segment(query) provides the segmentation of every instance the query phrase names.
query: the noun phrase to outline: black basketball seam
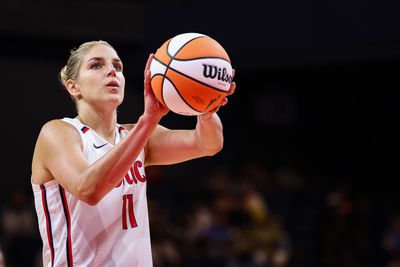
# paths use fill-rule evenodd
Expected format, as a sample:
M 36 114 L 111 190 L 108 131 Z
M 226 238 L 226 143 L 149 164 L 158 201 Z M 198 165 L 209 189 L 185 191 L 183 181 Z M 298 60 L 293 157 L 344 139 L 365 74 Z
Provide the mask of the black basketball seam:
M 156 58 L 153 58 L 156 60 L 161 64 L 165 66 L 166 68 L 165 73 L 162 75 L 165 76 L 168 70 L 169 69 L 170 69 L 193 81 L 197 82 L 209 88 L 219 92 L 227 93 L 228 92 L 221 89 L 214 87 L 196 79 L 185 74 L 173 68 L 168 66 Z
M 162 89 L 164 84 L 164 79 L 166 78 L 165 75 L 161 74 L 155 74 L 155 75 L 151 77 L 150 82 L 152 81 L 155 76 L 161 76 L 163 77 L 162 82 Z M 163 94 L 163 91 L 161 95 L 161 96 L 164 103 L 166 104 Z
M 151 80 L 156 76 L 161 76 L 163 77 L 163 81 L 164 83 L 164 79 L 167 79 L 173 86 L 175 90 L 178 94 L 179 96 L 183 101 L 185 103 L 192 109 L 200 113 L 202 112 L 194 108 L 188 103 L 185 100 L 180 93 L 176 88 L 175 84 L 169 79 L 163 75 L 159 74 L 155 74 L 151 79 Z M 164 90 L 162 90 L 161 95 L 163 101 L 166 105 L 166 102 L 164 98 Z M 162 87 L 162 89 L 164 88 L 163 83 Z
M 184 103 L 185 103 L 192 109 L 197 112 L 202 113 L 202 112 L 194 108 L 187 102 L 186 101 L 182 96 L 178 90 L 176 88 L 175 84 L 169 79 L 167 78 L 169 77 L 164 77 L 164 79 L 167 79 L 173 86 L 175 90 Z M 164 99 L 163 92 L 164 94 L 164 90 L 162 90 L 162 96 L 165 103 L 166 103 Z M 162 88 L 164 88 L 163 86 Z
M 161 88 L 162 90 L 164 86 L 164 81 L 166 78 L 166 73 L 168 69 L 169 64 L 171 63 L 173 59 L 169 53 L 168 50 L 168 48 L 173 38 L 171 38 L 168 42 L 166 49 L 166 52 L 169 57 L 171 57 L 170 61 L 169 62 L 168 66 L 166 66 L 166 70 L 164 72 L 162 80 Z M 162 91 L 162 98 L 165 104 L 165 101 L 163 95 L 163 89 Z M 165 66 L 165 64 L 159 60 L 157 59 L 161 64 Z M 156 59 L 155 56 L 154 59 Z
M 179 50 L 180 52 L 182 48 L 192 41 L 200 38 L 207 37 L 207 36 L 202 35 L 200 36 L 199 36 L 189 40 L 180 47 L 176 52 L 174 56 L 170 55 L 169 53 L 169 49 L 168 49 L 171 42 L 174 37 L 170 39 L 167 45 L 167 50 L 166 48 L 167 55 L 171 57 L 171 59 L 166 67 L 166 69 L 164 75 L 167 75 L 166 74 L 168 70 L 170 65 L 175 58 L 175 55 L 179 53 Z M 164 76 L 163 82 L 162 83 L 162 87 L 164 84 L 164 80 L 166 77 Z
M 171 58 L 171 60 L 172 58 L 171 63 L 174 58 L 175 60 L 175 55 L 179 53 L 179 51 L 180 51 L 188 44 L 194 40 L 201 38 L 205 38 L 208 36 L 201 35 L 203 36 L 199 36 L 189 40 L 180 47 L 173 56 L 169 54 L 169 50 L 168 49 L 171 42 L 173 38 L 168 42 L 167 47 L 167 53 Z
M 224 58 L 218 57 L 196 57 L 198 58 L 182 59 L 177 59 L 175 58 L 176 61 L 189 61 L 193 60 L 206 59 L 218 59 L 228 62 L 230 64 L 232 63 L 228 60 Z

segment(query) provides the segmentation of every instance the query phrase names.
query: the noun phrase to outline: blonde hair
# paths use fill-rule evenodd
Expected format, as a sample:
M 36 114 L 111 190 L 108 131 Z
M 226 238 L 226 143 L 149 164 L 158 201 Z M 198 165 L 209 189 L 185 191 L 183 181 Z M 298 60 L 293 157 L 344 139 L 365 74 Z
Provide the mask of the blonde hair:
M 70 79 L 74 80 L 78 78 L 79 72 L 80 66 L 81 68 L 82 59 L 93 47 L 100 44 L 109 46 L 113 49 L 114 49 L 108 42 L 101 40 L 97 40 L 99 41 L 91 41 L 83 43 L 77 48 L 75 48 L 70 51 L 70 55 L 66 65 L 62 68 L 59 74 L 59 79 L 63 86 L 66 87 L 66 82 Z

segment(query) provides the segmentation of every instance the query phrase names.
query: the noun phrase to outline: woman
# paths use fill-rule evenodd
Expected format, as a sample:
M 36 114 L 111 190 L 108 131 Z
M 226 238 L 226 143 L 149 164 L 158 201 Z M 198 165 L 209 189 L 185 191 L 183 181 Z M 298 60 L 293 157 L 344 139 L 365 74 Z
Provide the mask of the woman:
M 82 44 L 78 49 L 72 50 L 67 65 L 60 71 L 60 80 L 75 102 L 77 110 L 77 117 L 49 121 L 42 128 L 38 137 L 32 161 L 32 184 L 41 237 L 43 241 L 43 266 L 152 266 L 149 225 L 146 195 L 146 183 L 145 166 L 172 164 L 200 157 L 213 155 L 222 149 L 223 143 L 222 124 L 216 113 L 217 109 L 199 116 L 194 130 L 171 130 L 159 125 L 160 119 L 168 113 L 168 109 L 157 101 L 151 89 L 149 68 L 153 55 L 148 58 L 144 74 L 144 111 L 135 124 L 121 125 L 117 123 L 117 108 L 123 102 L 125 81 L 123 73 L 123 65 L 117 53 L 111 45 L 103 41 L 94 41 Z M 234 91 L 236 83 L 232 83 L 230 94 Z M 225 106 L 227 98 L 220 104 Z

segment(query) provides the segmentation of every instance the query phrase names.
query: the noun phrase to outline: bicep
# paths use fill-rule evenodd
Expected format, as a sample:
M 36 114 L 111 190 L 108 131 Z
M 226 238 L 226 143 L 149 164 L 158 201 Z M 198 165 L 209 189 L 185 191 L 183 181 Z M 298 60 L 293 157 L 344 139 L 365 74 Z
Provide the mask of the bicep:
M 171 130 L 159 125 L 158 125 L 151 136 L 146 149 L 146 165 L 165 165 L 178 163 L 204 156 L 201 150 L 196 146 L 196 134 L 195 130 Z

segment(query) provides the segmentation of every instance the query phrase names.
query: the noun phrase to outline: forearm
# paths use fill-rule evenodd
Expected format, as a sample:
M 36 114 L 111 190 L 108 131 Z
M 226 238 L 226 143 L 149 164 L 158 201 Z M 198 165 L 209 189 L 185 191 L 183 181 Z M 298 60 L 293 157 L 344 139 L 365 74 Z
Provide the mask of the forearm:
M 207 155 L 212 155 L 218 152 L 222 149 L 223 145 L 223 127 L 220 119 L 216 113 L 211 114 L 213 115 L 205 114 L 208 116 L 202 115 L 197 116 L 197 122 L 195 132 L 196 130 L 196 143 L 199 148 L 205 151 Z
M 138 156 L 147 143 L 149 138 L 159 121 L 148 116 L 142 115 L 132 130 L 111 150 L 101 158 L 90 166 L 82 175 L 84 176 L 82 180 L 86 182 L 81 184 L 80 192 L 89 199 L 92 200 L 88 202 L 96 203 L 106 194 L 113 189 L 120 180 L 127 173 L 133 162 Z

